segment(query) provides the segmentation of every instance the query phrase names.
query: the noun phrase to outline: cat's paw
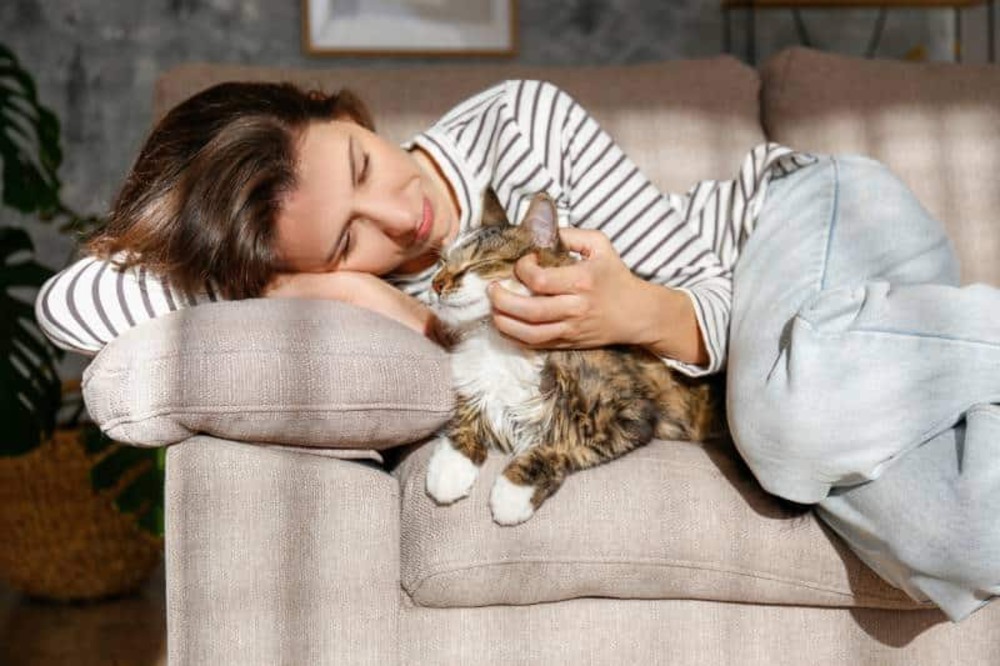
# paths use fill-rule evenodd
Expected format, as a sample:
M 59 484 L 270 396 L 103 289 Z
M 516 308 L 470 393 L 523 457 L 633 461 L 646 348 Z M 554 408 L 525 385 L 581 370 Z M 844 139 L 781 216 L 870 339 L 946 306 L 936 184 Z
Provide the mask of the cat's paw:
M 478 475 L 479 469 L 469 458 L 457 451 L 447 437 L 440 437 L 428 464 L 426 482 L 426 490 L 429 496 L 439 504 L 448 504 L 452 503 L 468 494 Z
M 532 504 L 531 499 L 535 491 L 534 486 L 516 485 L 502 474 L 497 479 L 491 491 L 490 504 L 494 521 L 502 525 L 515 525 L 523 522 L 531 518 L 535 510 Z

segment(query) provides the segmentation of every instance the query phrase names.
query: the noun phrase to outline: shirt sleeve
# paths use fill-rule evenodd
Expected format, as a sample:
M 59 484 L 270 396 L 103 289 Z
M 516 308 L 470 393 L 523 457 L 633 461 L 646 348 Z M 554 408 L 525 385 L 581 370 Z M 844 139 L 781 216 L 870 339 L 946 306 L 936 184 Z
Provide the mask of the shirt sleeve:
M 534 81 L 511 81 L 508 95 L 511 111 L 528 150 L 501 186 L 535 190 L 545 184 L 559 206 L 567 210 L 570 224 L 579 228 L 599 230 L 606 234 L 626 265 L 638 276 L 650 282 L 679 290 L 690 297 L 709 358 L 707 365 L 699 366 L 665 358 L 667 364 L 689 376 L 711 374 L 724 368 L 732 293 L 731 270 L 720 261 L 710 241 L 692 222 L 698 193 L 694 188 L 689 195 L 663 195 L 600 126 L 568 93 L 549 83 Z
M 755 227 L 770 182 L 818 161 L 816 155 L 795 151 L 774 141 L 756 145 L 743 159 L 736 177 L 730 180 L 706 180 L 698 182 L 683 195 L 670 194 L 666 196 L 671 205 L 682 211 L 685 220 L 699 237 L 704 238 L 724 266 L 734 266 L 742 249 Z
M 61 271 L 44 283 L 35 301 L 35 315 L 41 329 L 51 342 L 59 348 L 93 357 L 110 341 L 140 323 L 186 307 L 223 299 L 217 295 L 211 284 L 206 284 L 205 292 L 193 293 L 182 292 L 140 266 L 121 271 L 112 262 L 85 256 Z

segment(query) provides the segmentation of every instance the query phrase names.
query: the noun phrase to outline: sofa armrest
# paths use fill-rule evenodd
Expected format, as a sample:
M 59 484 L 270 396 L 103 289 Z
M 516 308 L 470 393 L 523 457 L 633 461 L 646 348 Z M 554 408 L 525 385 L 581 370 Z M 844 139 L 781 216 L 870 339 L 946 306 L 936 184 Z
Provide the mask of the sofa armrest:
M 397 322 L 367 310 L 335 301 L 296 299 L 249 299 L 197 305 L 139 324 L 105 346 L 83 373 L 83 394 L 89 414 L 111 439 L 140 446 L 171 445 L 201 433 L 236 441 L 338 448 L 384 449 L 425 438 L 448 422 L 454 400 L 447 352 Z
M 201 436 L 168 448 L 166 474 L 166 547 L 168 659 L 171 664 L 397 664 L 397 616 L 399 600 L 399 491 L 396 479 L 372 465 L 275 447 L 265 447 Z

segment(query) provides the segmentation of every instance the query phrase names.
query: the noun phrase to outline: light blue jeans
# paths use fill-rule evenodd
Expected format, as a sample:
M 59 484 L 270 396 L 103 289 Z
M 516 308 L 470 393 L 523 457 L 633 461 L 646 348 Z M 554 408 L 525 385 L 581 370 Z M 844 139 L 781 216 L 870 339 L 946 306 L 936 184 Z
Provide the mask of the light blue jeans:
M 728 417 L 738 449 L 765 490 L 796 502 L 814 504 L 817 512 L 874 571 L 916 599 L 932 601 L 957 622 L 1000 593 L 1000 406 L 1000 355 L 1000 290 L 983 284 L 959 287 L 957 262 L 945 232 L 896 176 L 877 161 L 857 156 L 826 157 L 770 184 L 758 221 L 735 270 L 728 381 Z

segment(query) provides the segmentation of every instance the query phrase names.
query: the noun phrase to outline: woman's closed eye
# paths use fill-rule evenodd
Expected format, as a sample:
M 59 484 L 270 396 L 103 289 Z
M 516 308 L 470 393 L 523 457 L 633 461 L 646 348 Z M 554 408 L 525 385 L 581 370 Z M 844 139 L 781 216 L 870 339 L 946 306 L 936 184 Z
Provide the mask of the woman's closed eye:
M 327 270 L 336 270 L 341 268 L 346 258 L 354 246 L 354 221 L 353 219 L 348 222 L 339 242 L 338 248 L 332 255 L 330 264 L 328 266 Z
M 365 183 L 369 175 L 370 161 L 370 157 L 369 153 L 365 152 L 362 155 L 362 165 L 357 178 L 357 184 L 360 185 Z
M 353 222 L 348 228 L 344 235 L 344 247 L 340 254 L 339 262 L 342 263 L 348 256 L 354 245 L 353 239 L 354 235 L 353 228 Z

